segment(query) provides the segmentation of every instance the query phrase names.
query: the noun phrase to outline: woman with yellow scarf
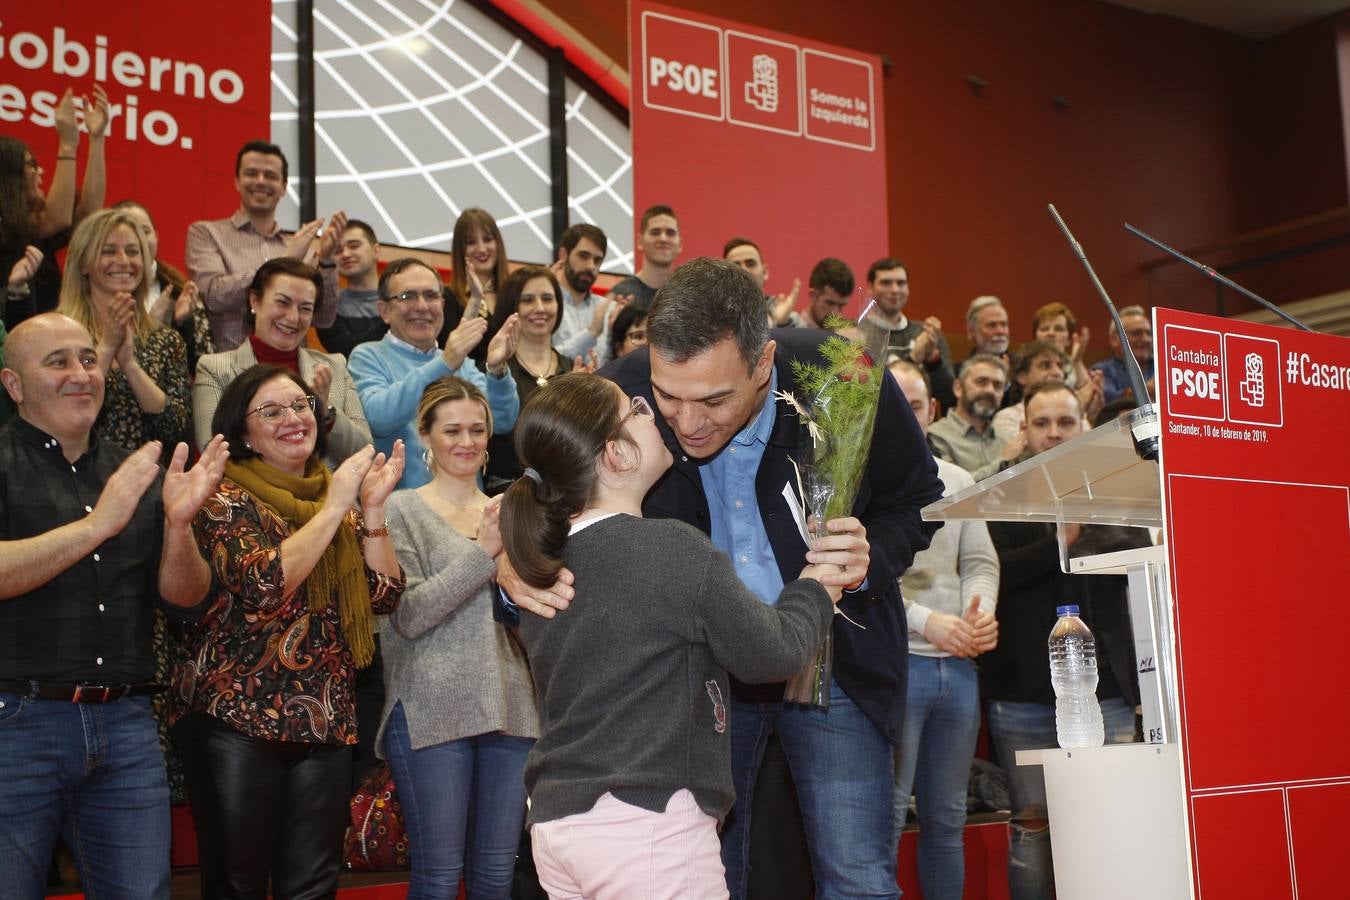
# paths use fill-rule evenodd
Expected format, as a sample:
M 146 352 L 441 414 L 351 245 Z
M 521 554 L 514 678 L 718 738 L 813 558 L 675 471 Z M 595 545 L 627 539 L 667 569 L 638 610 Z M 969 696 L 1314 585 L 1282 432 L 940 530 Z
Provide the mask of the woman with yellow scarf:
M 405 583 L 388 534 L 383 505 L 402 474 L 404 457 L 401 443 L 387 459 L 367 445 L 330 473 L 323 463 L 326 432 L 315 416 L 315 394 L 296 373 L 279 367 L 258 365 L 239 375 L 222 393 L 211 428 L 229 441 L 231 458 L 217 492 L 204 504 L 193 525 L 200 546 L 216 581 L 209 609 L 189 639 L 188 655 L 174 676 L 174 699 L 190 749 L 189 788 L 197 830 L 203 897 L 262 898 L 289 898 L 334 896 L 339 869 L 357 724 L 353 688 L 354 671 L 371 659 L 373 614 L 393 611 Z

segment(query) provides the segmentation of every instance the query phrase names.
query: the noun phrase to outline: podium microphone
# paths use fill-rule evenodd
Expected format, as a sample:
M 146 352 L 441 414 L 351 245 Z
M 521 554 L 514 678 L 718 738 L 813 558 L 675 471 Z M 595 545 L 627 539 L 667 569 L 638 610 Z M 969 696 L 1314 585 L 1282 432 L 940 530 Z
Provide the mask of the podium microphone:
M 1127 231 L 1177 259 L 1197 269 L 1222 285 L 1231 289 L 1264 307 L 1302 330 L 1313 332 L 1313 329 L 1278 306 L 1234 282 L 1211 267 L 1196 261 L 1128 223 L 1124 223 L 1124 227 Z
M 1145 377 L 1130 347 L 1129 340 L 1117 310 L 1088 260 L 1082 248 L 1052 203 L 1047 208 L 1086 270 L 1095 288 L 1110 314 L 1120 341 L 1123 362 L 1139 407 L 1130 414 L 1129 420 L 1132 437 L 1136 452 L 1143 460 L 1158 461 L 1160 428 L 1156 408 L 1147 390 Z

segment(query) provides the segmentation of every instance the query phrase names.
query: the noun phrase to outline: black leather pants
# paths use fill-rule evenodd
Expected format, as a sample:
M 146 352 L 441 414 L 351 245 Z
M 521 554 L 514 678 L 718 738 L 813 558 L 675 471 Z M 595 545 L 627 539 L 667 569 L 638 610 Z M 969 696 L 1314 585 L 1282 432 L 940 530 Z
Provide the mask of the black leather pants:
M 250 737 L 207 715 L 197 713 L 181 724 L 191 750 L 188 782 L 198 842 L 203 900 L 267 900 L 270 877 L 274 900 L 313 900 L 335 897 L 343 843 L 349 812 L 352 755 L 349 747 L 306 743 L 271 741 Z

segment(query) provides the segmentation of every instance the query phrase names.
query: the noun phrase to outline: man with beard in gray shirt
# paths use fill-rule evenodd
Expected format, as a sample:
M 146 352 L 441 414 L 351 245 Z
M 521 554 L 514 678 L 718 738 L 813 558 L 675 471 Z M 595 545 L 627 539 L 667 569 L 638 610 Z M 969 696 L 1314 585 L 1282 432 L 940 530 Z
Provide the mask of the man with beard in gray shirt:
M 953 386 L 957 404 L 944 418 L 932 424 L 928 432 L 928 441 L 935 456 L 953 463 L 968 471 L 977 481 L 997 471 L 1004 461 L 1014 459 L 1023 450 L 1023 439 L 1006 442 L 995 434 L 991 420 L 1000 407 L 1007 381 L 1007 366 L 999 357 L 988 354 L 976 353 L 963 362 Z

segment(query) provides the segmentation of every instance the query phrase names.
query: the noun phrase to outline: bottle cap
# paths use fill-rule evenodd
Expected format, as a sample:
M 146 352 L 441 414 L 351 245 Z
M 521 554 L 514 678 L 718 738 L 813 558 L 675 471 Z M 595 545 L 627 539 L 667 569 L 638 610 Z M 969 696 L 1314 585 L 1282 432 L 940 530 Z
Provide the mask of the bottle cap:
M 1058 617 L 1069 616 L 1079 616 L 1080 612 L 1080 606 L 1076 605 L 1064 605 L 1056 607 L 1056 613 Z

